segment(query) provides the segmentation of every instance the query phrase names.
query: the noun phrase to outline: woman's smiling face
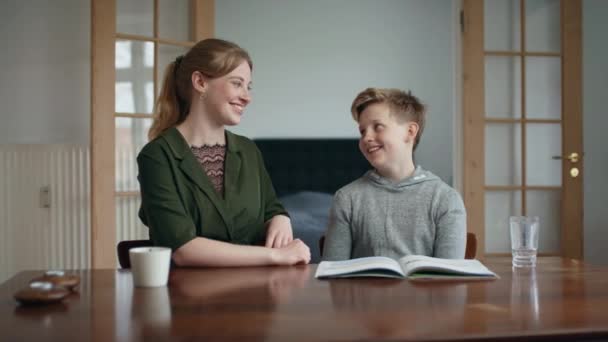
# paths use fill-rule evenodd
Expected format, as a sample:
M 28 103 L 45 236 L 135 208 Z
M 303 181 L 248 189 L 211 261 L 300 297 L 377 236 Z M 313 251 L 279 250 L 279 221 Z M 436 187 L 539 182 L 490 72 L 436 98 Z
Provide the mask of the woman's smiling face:
M 239 123 L 245 108 L 251 101 L 251 70 L 247 62 L 243 61 L 240 65 L 231 72 L 226 75 L 208 81 L 209 88 L 205 93 L 205 104 L 209 113 L 213 113 L 221 124 L 228 125 L 235 125 Z

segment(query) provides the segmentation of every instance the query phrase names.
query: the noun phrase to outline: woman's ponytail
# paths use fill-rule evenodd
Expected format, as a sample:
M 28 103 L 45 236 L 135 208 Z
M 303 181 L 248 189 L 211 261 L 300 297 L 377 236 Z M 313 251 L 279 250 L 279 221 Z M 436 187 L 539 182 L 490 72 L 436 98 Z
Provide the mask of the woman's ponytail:
M 151 141 L 161 134 L 165 130 L 174 126 L 183 120 L 181 116 L 185 116 L 183 102 L 179 98 L 176 76 L 176 68 L 178 68 L 181 61 L 181 56 L 173 62 L 168 65 L 165 70 L 163 81 L 160 93 L 155 105 L 155 113 L 153 123 L 148 133 L 148 137 Z

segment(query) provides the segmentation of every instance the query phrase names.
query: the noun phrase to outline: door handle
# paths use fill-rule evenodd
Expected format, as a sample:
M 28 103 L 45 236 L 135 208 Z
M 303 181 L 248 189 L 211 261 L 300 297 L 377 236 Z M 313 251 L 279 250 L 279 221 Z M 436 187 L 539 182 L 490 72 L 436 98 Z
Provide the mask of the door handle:
M 557 160 L 566 159 L 573 163 L 577 163 L 580 159 L 581 156 L 578 153 L 574 152 L 568 155 L 564 156 L 554 156 L 551 158 Z

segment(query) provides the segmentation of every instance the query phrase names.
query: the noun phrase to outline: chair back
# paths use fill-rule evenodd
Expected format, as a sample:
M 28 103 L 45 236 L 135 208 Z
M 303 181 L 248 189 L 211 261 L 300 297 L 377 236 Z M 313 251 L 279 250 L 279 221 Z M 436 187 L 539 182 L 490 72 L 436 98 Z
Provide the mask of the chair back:
M 467 232 L 467 237 L 465 253 L 465 259 L 474 259 L 476 255 L 477 244 L 477 240 L 475 234 L 470 232 Z
M 127 269 L 131 267 L 129 253 L 130 248 L 154 246 L 152 240 L 126 240 L 118 243 L 117 248 L 118 260 L 121 268 Z
M 477 240 L 475 234 L 470 232 L 467 232 L 466 244 L 465 253 L 465 259 L 474 259 L 476 255 L 477 244 Z M 320 254 L 322 257 L 323 253 L 323 249 L 325 240 L 325 236 L 323 235 L 322 235 L 319 241 Z

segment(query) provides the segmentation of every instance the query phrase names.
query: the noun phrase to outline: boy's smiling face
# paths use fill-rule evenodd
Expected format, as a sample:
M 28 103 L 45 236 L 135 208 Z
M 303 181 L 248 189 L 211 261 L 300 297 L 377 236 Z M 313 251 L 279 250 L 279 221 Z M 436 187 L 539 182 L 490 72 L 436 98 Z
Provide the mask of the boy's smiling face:
M 411 161 L 412 153 L 413 143 L 417 129 L 412 133 L 411 125 L 417 125 L 414 123 L 405 121 L 400 123 L 394 115 L 391 115 L 389 105 L 382 103 L 374 103 L 366 107 L 359 115 L 359 128 L 360 134 L 359 147 L 362 153 L 374 168 L 382 175 L 389 178 L 404 167 L 407 163 Z

